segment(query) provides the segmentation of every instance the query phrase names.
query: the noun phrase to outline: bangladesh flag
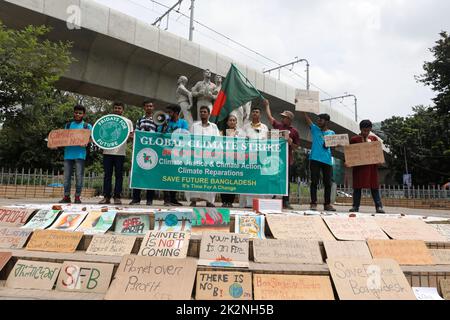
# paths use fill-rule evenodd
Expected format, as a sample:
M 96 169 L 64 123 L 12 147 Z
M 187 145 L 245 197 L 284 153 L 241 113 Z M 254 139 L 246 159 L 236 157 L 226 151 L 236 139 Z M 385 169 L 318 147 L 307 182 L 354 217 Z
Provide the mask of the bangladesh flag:
M 224 81 L 220 92 L 214 104 L 211 115 L 211 122 L 219 123 L 225 120 L 231 112 L 248 102 L 258 97 L 264 98 L 261 94 L 239 70 L 233 63 Z

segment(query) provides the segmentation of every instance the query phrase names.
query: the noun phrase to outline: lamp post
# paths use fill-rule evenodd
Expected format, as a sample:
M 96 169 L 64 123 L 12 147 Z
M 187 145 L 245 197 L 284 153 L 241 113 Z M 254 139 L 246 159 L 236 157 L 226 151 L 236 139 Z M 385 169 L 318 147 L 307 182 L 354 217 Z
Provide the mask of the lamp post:
M 302 62 L 306 62 L 306 67 L 307 67 L 306 71 L 307 77 L 306 82 L 306 87 L 309 92 L 310 88 L 310 65 L 308 60 L 306 59 L 298 59 L 296 56 L 296 60 L 292 62 L 288 63 L 284 65 L 267 70 L 263 70 L 263 73 L 269 73 L 276 70 L 280 70 L 288 66 L 292 66 L 292 67 L 296 64 Z M 280 80 L 280 72 L 279 75 L 278 79 Z
M 355 112 L 355 121 L 358 122 L 358 100 L 356 96 L 352 94 L 349 94 L 341 96 L 322 100 L 320 101 L 322 102 L 335 100 L 342 99 L 350 97 L 352 97 L 354 98 Z

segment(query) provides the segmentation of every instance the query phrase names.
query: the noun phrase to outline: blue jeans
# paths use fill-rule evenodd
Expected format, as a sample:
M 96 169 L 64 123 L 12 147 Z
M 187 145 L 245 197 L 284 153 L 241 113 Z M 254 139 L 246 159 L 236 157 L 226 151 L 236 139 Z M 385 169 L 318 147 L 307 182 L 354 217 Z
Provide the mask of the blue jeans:
M 112 190 L 112 181 L 113 171 L 115 171 L 115 177 L 114 198 L 121 198 L 121 196 L 123 185 L 123 169 L 125 160 L 125 156 L 115 155 L 103 155 L 104 177 L 104 198 L 111 198 Z
M 70 196 L 71 188 L 72 173 L 75 165 L 76 179 L 76 191 L 75 196 L 81 196 L 82 189 L 83 185 L 84 176 L 85 160 L 79 159 L 73 160 L 64 160 L 64 196 Z
M 382 208 L 383 206 L 381 200 L 380 194 L 378 189 L 371 189 L 371 194 L 376 208 Z M 361 200 L 362 190 L 363 189 L 354 189 L 353 192 L 353 207 L 359 209 Z

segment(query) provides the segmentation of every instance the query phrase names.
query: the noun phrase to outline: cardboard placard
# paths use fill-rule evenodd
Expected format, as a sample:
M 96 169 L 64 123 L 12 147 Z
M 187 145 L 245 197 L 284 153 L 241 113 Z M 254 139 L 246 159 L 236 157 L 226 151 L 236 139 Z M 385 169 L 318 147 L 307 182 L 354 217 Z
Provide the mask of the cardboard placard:
M 348 134 L 336 134 L 332 135 L 328 135 L 324 136 L 325 146 L 328 147 L 346 146 L 350 144 L 349 142 L 349 138 Z
M 434 265 L 434 261 L 431 254 L 426 246 L 425 242 L 416 240 L 368 240 L 368 246 L 374 259 L 384 259 L 382 258 L 394 259 L 399 265 Z
M 194 284 L 197 266 L 195 258 L 179 259 L 160 258 L 129 255 L 123 257 L 114 279 L 105 297 L 106 300 L 190 300 Z
M 148 231 L 143 240 L 138 255 L 144 256 L 157 257 L 186 258 L 189 245 L 190 233 L 186 232 L 170 231 Z
M 249 267 L 249 238 L 245 235 L 221 233 L 214 233 L 204 232 L 202 237 L 198 264 L 202 265 L 218 267 Z
M 0 252 L 0 271 L 2 270 L 11 258 L 12 257 L 12 253 L 10 252 Z
M 106 233 L 110 229 L 113 224 L 116 215 L 116 211 L 109 211 L 105 212 L 97 211 L 91 211 L 87 216 L 83 222 L 76 230 L 77 231 L 82 232 L 87 235 L 102 234 Z
M 437 288 L 423 287 L 412 287 L 413 291 L 418 301 L 419 300 L 444 300 L 439 294 L 437 290 Z
M 95 293 L 105 293 L 108 289 L 111 279 L 114 267 L 114 264 L 96 263 L 91 263 L 75 261 L 65 261 L 62 266 L 57 282 L 56 290 L 61 291 L 78 292 Z
M 439 281 L 441 296 L 446 300 L 450 300 L 450 279 L 440 279 L 440 283 Z
M 119 213 L 116 218 L 115 231 L 117 233 L 127 235 L 144 235 L 150 228 L 150 218 L 149 214 L 131 214 Z
M 88 212 L 63 212 L 56 221 L 49 229 L 49 230 L 53 230 L 68 231 L 68 232 L 75 231 L 82 222 L 86 217 L 88 214 Z
M 6 287 L 18 289 L 29 289 L 52 290 L 62 265 L 61 263 L 55 263 L 34 261 L 22 260 L 18 260 L 9 275 L 6 282 Z
M 64 252 L 71 253 L 75 252 L 78 245 L 80 241 L 83 236 L 83 232 L 72 232 L 53 230 L 35 230 L 31 238 L 26 247 L 26 250 L 34 251 L 57 252 Z
M 155 212 L 155 225 L 154 230 L 161 231 L 190 231 L 191 229 L 192 220 L 193 212 Z
M 315 114 L 319 114 L 320 112 L 320 95 L 318 91 L 305 90 L 297 89 L 296 92 L 296 97 L 297 103 L 296 101 L 295 109 L 296 111 L 313 113 Z
M 435 229 L 421 220 L 415 219 L 400 218 L 400 219 L 377 218 L 376 221 L 379 226 L 393 239 L 398 240 L 420 240 L 428 242 L 445 242 L 446 238 L 443 236 Z
M 446 224 L 427 224 L 431 227 L 436 230 L 445 238 L 447 242 L 450 242 L 450 225 Z
M 53 223 L 60 212 L 59 210 L 39 210 L 31 219 L 28 223 L 23 226 L 23 228 L 32 229 L 32 230 L 41 229 L 45 229 L 51 225 Z
M 322 241 L 329 240 L 335 240 L 334 236 L 329 231 L 321 217 L 311 216 L 289 216 L 267 215 L 266 219 L 274 238 L 287 240 L 298 239 Z
M 30 229 L 14 228 L 4 227 L 0 227 L 0 248 L 13 249 L 18 249 L 22 248 L 25 244 L 28 238 L 33 231 Z
M 340 300 L 415 300 L 414 294 L 403 272 L 397 262 L 391 259 L 341 259 L 333 258 L 327 260 L 331 275 Z
M 116 235 L 95 235 L 91 241 L 90 245 L 86 251 L 86 254 L 96 255 L 113 256 L 122 256 L 130 254 L 134 246 L 137 237 L 130 236 Z
M 389 239 L 388 237 L 381 229 L 377 224 L 374 219 L 370 218 L 358 218 L 336 217 L 323 217 L 323 219 L 333 234 L 338 240 L 351 241 L 364 241 L 368 239 Z
M 327 276 L 314 276 L 292 275 L 281 275 L 259 274 L 253 274 L 254 296 L 255 300 L 335 300 L 330 278 Z
M 245 216 L 235 216 L 235 233 L 248 235 L 252 239 L 265 239 L 265 217 L 261 215 Z
M 35 210 L 33 209 L 11 208 L 4 207 L 0 207 L 0 226 L 15 227 L 19 227 L 24 225 L 27 221 L 30 216 Z
M 251 273 L 235 272 L 211 271 L 197 271 L 196 294 L 195 300 L 252 300 L 252 277 Z
M 300 240 L 266 240 L 253 240 L 254 261 L 258 263 L 298 264 L 323 264 L 323 260 L 318 241 Z
M 371 141 L 373 142 L 359 143 L 348 145 L 344 147 L 345 161 L 346 165 L 349 167 L 377 164 L 381 164 L 385 163 L 384 153 L 382 147 L 382 143 L 379 141 Z
M 254 198 L 253 201 L 253 210 L 256 212 L 260 213 L 269 211 L 282 213 L 283 212 L 282 207 L 282 200 L 280 199 L 262 199 Z
M 90 142 L 91 131 L 87 129 L 56 129 L 58 130 L 53 130 L 49 133 L 47 145 L 48 148 L 53 148 L 69 146 L 85 146 Z
M 434 263 L 437 265 L 450 265 L 450 249 L 432 249 L 430 250 L 429 250 L 433 258 Z
M 324 241 L 324 247 L 327 255 L 327 259 L 334 258 L 344 259 L 345 258 L 373 259 L 366 242 L 360 241 Z
M 204 232 L 230 232 L 230 210 L 221 208 L 194 208 L 193 212 L 192 229 L 192 234 L 201 234 Z

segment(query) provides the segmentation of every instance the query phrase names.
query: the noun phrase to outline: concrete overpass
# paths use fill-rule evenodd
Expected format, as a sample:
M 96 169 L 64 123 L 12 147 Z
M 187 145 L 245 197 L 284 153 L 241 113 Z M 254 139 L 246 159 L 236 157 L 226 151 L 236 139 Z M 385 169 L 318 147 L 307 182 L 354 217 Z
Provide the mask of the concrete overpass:
M 73 42 L 72 52 L 76 60 L 56 85 L 60 89 L 111 100 L 120 100 L 129 104 L 140 105 L 145 98 L 153 98 L 162 106 L 169 103 L 175 103 L 175 92 L 177 80 L 180 75 L 186 75 L 189 79 L 189 87 L 202 79 L 203 69 L 209 68 L 213 73 L 225 76 L 232 62 L 236 64 L 242 72 L 270 101 L 274 115 L 284 110 L 294 110 L 295 88 L 218 53 L 170 33 L 154 27 L 139 20 L 99 4 L 91 0 L 0 0 L 0 18 L 7 27 L 19 29 L 29 25 L 47 25 L 53 29 L 47 37 L 51 40 L 65 40 Z M 360 132 L 357 123 L 324 103 L 321 107 L 321 112 L 329 113 L 332 119 L 331 128 L 338 133 L 347 133 L 351 135 Z M 65 22 L 69 16 L 67 9 L 74 5 L 81 9 L 81 29 L 70 30 Z M 303 118 L 297 112 L 295 126 L 299 129 L 303 147 L 310 147 L 310 133 Z M 342 158 L 343 154 L 338 151 L 335 156 Z

